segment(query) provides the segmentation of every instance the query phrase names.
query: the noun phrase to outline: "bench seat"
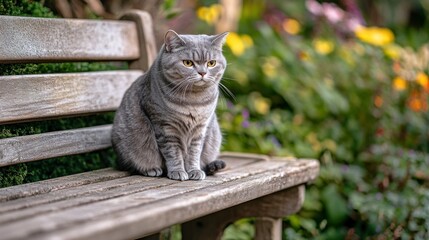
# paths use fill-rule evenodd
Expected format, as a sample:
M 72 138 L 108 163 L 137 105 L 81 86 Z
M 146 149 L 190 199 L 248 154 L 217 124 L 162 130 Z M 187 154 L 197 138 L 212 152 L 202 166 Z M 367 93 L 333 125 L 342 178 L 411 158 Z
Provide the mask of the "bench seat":
M 105 169 L 11 187 L 0 189 L 0 239 L 130 239 L 152 234 L 172 225 L 181 223 L 267 195 L 304 184 L 317 176 L 319 166 L 317 161 L 288 158 L 272 160 L 267 157 L 258 155 L 225 153 L 222 157 L 227 163 L 227 169 L 213 176 L 209 176 L 203 181 L 176 181 L 165 178 L 155 178 L 133 175 L 112 169 Z M 284 207 L 291 213 L 298 211 L 303 199 L 303 187 L 301 187 L 299 197 L 296 202 L 286 202 Z

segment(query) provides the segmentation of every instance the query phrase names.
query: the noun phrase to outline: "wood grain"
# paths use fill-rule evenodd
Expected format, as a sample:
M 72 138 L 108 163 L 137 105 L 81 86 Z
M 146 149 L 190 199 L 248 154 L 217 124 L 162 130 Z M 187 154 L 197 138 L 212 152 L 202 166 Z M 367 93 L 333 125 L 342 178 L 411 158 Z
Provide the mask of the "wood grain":
M 256 218 L 255 223 L 255 240 L 281 240 L 282 238 L 282 220 L 281 218 L 261 217 L 260 218 Z
M 97 170 L 94 171 L 83 173 L 57 178 L 42 181 L 4 188 L 0 188 L 0 202 L 8 201 L 20 198 L 24 198 L 30 196 L 56 191 L 67 188 L 90 184 L 91 183 L 99 182 L 127 176 L 129 175 L 129 173 L 115 170 L 110 168 L 105 169 Z
M 15 76 L 4 76 L 0 77 L 0 123 L 7 123 L 23 121 L 36 120 L 42 118 L 51 118 L 63 116 L 67 116 L 115 110 L 120 104 L 123 94 L 133 81 L 141 75 L 141 71 L 134 70 L 130 71 L 113 71 L 82 73 L 58 74 L 29 75 Z
M 153 26 L 152 19 L 149 13 L 143 11 L 135 10 L 130 10 L 124 14 L 121 18 L 123 20 L 128 20 L 132 21 L 136 24 L 139 42 L 140 50 L 140 58 L 130 63 L 130 68 L 140 70 L 147 71 L 152 64 L 156 57 L 157 53 L 157 49 L 155 40 L 155 36 L 153 30 Z
M 0 167 L 20 163 L 56 157 L 89 152 L 104 149 L 111 146 L 111 125 L 104 125 L 101 126 L 86 128 L 40 134 L 17 137 L 4 139 L 0 139 Z
M 137 29 L 135 23 L 127 21 L 87 20 L 42 18 L 7 16 L 0 16 L 0 63 L 69 61 L 124 60 L 133 60 L 138 59 L 140 54 L 139 50 Z
M 66 189 L 24 199 L 28 202 L 24 208 L 22 206 L 22 201 L 14 201 L 8 202 L 9 208 L 13 208 L 17 210 L 2 213 L 0 216 L 0 224 L 52 211 L 56 211 L 95 202 L 123 196 L 127 199 L 129 195 L 141 192 L 140 203 L 147 203 L 176 195 L 182 194 L 199 189 L 203 187 L 229 181 L 243 177 L 250 174 L 255 174 L 268 169 L 282 166 L 278 163 L 267 168 L 266 163 L 256 163 L 251 165 L 247 165 L 238 171 L 238 168 L 225 172 L 217 178 L 210 178 L 210 183 L 191 185 L 187 183 L 170 180 L 166 178 L 151 178 L 139 176 L 135 179 L 131 177 L 124 179 L 119 179 L 119 182 L 129 181 L 129 183 L 116 188 L 113 181 L 85 185 L 76 187 L 72 189 Z M 88 189 L 93 189 L 94 185 L 98 186 L 98 191 L 88 191 Z M 83 193 L 76 194 L 79 190 Z M 122 200 L 123 202 L 127 202 L 127 200 Z M 44 203 L 39 203 L 44 200 Z
M 60 236 L 64 239 L 72 239 L 77 237 L 81 239 L 119 239 L 134 238 L 154 233 L 168 226 L 189 220 L 254 199 L 274 192 L 304 183 L 316 177 L 318 170 L 318 163 L 314 161 L 259 161 L 251 165 L 246 165 L 246 169 L 233 169 L 208 178 L 204 181 L 194 181 L 178 182 L 166 179 L 164 180 L 174 182 L 174 184 L 130 194 L 106 200 L 99 201 L 70 208 L 56 210 L 26 218 L 16 222 L 5 223 L 0 226 L 0 232 L 5 239 L 14 238 L 25 238 L 30 236 L 34 239 L 49 239 L 49 236 L 56 237 Z

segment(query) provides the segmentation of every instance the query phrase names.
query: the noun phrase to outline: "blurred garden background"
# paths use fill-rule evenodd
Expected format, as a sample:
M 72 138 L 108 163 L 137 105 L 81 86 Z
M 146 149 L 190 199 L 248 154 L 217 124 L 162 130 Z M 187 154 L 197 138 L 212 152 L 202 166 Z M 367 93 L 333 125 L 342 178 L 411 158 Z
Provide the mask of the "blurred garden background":
M 218 109 L 219 120 L 224 133 L 223 150 L 261 153 L 276 156 L 290 156 L 319 159 L 321 166 L 320 177 L 307 190 L 304 205 L 300 212 L 284 219 L 283 239 L 429 239 L 429 76 L 429 0 L 346 0 L 328 1 L 304 0 L 300 1 L 268 0 L 96 0 L 22 1 L 0 0 L 0 14 L 45 17 L 90 18 L 115 18 L 123 12 L 132 8 L 148 10 L 155 19 L 155 29 L 160 45 L 165 31 L 170 28 L 180 33 L 211 34 L 230 31 L 224 52 L 229 63 L 223 83 L 230 90 L 225 90 Z M 31 163 L 0 169 L 0 187 L 109 166 L 114 162 L 111 150 L 75 157 L 71 164 L 63 158 L 54 159 L 49 163 Z M 113 113 L 103 115 L 35 123 L 0 126 L 0 138 L 36 133 L 111 122 Z M 0 66 L 0 75 L 109 69 L 123 67 L 116 64 L 96 63 L 75 63 L 71 64 L 13 64 Z M 253 239 L 252 219 L 244 219 L 235 223 L 227 229 L 224 239 Z M 177 234 L 172 234 L 172 239 L 178 239 Z

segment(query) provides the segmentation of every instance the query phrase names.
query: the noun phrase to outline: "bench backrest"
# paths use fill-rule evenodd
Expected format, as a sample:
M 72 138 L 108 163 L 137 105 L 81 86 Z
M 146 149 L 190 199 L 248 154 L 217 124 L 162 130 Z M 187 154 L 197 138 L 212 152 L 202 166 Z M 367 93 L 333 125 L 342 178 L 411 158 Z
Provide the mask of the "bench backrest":
M 84 61 L 129 61 L 130 70 L 77 73 L 0 76 L 0 124 L 35 121 L 40 120 L 90 114 L 100 112 L 113 111 L 118 107 L 125 91 L 137 77 L 147 70 L 156 56 L 156 46 L 152 26 L 152 20 L 148 13 L 140 11 L 131 11 L 117 21 L 107 20 L 88 20 L 56 19 L 0 16 L 0 64 L 9 63 L 30 63 Z M 99 150 L 110 147 L 110 135 L 111 125 L 103 125 L 94 127 L 0 139 L 0 167 L 20 163 Z

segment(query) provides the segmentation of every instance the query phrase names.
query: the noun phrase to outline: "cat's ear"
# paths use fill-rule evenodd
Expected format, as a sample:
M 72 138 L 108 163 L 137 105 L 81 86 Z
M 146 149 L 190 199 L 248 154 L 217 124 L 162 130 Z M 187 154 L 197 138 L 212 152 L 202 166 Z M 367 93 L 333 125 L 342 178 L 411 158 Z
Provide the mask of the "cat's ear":
M 168 52 L 170 52 L 175 48 L 186 45 L 186 42 L 174 31 L 170 29 L 170 30 L 167 31 L 164 37 L 165 50 Z
M 230 32 L 226 32 L 219 34 L 212 37 L 211 41 L 212 45 L 213 46 L 219 49 L 222 49 L 222 47 L 224 44 L 229 33 Z

